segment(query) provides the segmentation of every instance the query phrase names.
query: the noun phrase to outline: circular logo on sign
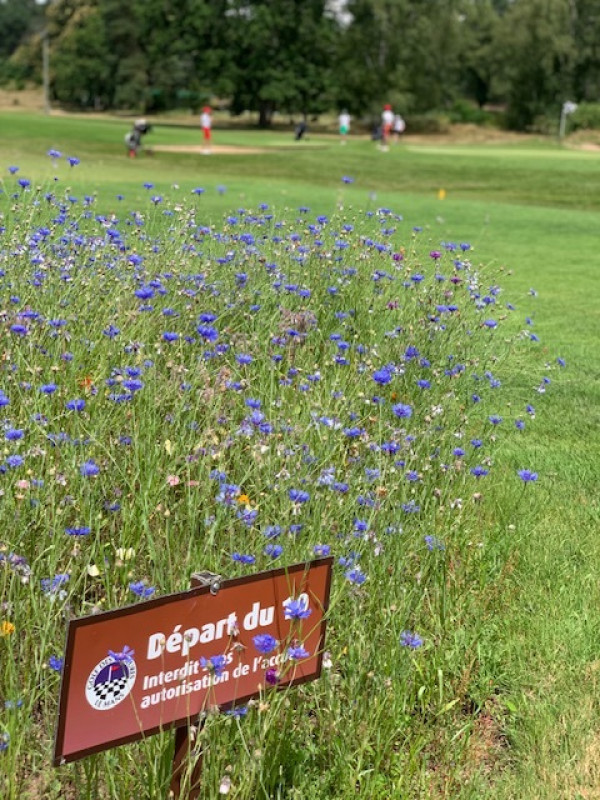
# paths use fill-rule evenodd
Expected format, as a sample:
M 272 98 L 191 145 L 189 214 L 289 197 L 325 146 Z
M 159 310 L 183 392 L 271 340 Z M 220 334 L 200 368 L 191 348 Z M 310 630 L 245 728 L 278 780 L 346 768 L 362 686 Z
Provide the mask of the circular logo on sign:
M 124 700 L 130 693 L 136 680 L 137 670 L 135 663 L 132 659 L 120 661 L 108 656 L 96 665 L 90 674 L 86 683 L 85 692 L 87 701 L 94 709 L 102 711 L 112 709 Z

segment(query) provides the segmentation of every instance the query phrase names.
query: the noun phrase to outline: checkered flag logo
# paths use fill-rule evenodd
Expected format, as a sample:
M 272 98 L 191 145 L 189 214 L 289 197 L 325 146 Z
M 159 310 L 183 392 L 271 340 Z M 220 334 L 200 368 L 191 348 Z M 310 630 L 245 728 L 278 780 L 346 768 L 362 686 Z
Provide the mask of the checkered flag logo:
M 130 693 L 135 682 L 137 671 L 135 663 L 132 659 L 125 661 L 119 661 L 109 656 L 96 665 L 90 674 L 86 683 L 85 692 L 87 701 L 95 710 L 102 711 L 112 709 L 126 698 Z

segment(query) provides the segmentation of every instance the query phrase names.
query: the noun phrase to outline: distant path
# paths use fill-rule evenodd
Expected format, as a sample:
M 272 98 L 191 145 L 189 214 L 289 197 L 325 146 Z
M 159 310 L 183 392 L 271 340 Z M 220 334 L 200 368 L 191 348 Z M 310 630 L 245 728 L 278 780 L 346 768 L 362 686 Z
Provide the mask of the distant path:
M 244 155 L 251 154 L 263 154 L 275 151 L 307 149 L 315 150 L 320 146 L 313 145 L 307 148 L 293 143 L 289 145 L 276 145 L 265 148 L 252 146 L 224 145 L 211 145 L 209 150 L 202 144 L 158 145 L 152 145 L 146 149 L 155 152 L 166 152 L 190 154 L 240 154 Z
M 212 145 L 209 151 L 201 144 L 197 145 L 184 144 L 180 145 L 154 145 L 148 148 L 155 152 L 166 152 L 196 154 L 263 154 L 269 152 L 269 148 L 247 147 L 243 147 L 232 145 Z

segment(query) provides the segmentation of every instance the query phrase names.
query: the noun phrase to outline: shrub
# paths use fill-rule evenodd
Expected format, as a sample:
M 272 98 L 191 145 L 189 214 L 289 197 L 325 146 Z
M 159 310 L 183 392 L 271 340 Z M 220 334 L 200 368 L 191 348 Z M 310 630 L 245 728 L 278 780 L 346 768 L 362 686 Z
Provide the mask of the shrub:
M 411 114 L 406 117 L 406 127 L 407 133 L 436 134 L 444 134 L 450 132 L 450 120 L 448 116 L 439 112 L 431 112 L 420 114 Z
M 593 103 L 589 102 L 579 104 L 577 110 L 569 117 L 568 126 L 573 130 L 578 130 L 582 129 L 591 130 L 600 130 L 600 103 Z
M 464 99 L 460 99 L 455 101 L 450 109 L 449 114 L 450 121 L 454 123 L 467 123 L 479 125 L 485 125 L 494 124 L 496 120 L 494 115 L 471 102 Z

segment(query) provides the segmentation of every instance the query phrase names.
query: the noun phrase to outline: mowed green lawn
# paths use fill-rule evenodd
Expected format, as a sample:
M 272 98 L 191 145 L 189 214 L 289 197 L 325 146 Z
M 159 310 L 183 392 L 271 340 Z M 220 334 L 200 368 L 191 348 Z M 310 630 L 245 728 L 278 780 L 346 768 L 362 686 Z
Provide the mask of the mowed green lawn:
M 275 211 L 306 205 L 324 214 L 336 207 L 390 207 L 405 217 L 395 241 L 401 245 L 415 225 L 422 225 L 433 246 L 445 240 L 468 241 L 474 245 L 473 260 L 504 265 L 511 298 L 520 297 L 523 316 L 533 316 L 534 330 L 550 362 L 560 355 L 568 364 L 560 382 L 549 388 L 533 432 L 509 452 L 515 468 L 530 467 L 539 472 L 534 505 L 521 504 L 507 523 L 507 537 L 490 559 L 488 602 L 483 608 L 479 648 L 468 668 L 479 670 L 509 698 L 503 708 L 501 730 L 485 728 L 493 710 L 486 709 L 473 738 L 487 781 L 461 797 L 584 798 L 600 796 L 598 690 L 600 671 L 600 507 L 597 485 L 600 463 L 600 318 L 598 236 L 600 221 L 600 155 L 568 150 L 542 141 L 524 145 L 417 145 L 407 142 L 382 154 L 371 142 L 359 138 L 342 147 L 335 138 L 314 136 L 296 146 L 292 134 L 215 130 L 214 144 L 266 149 L 262 154 L 210 154 L 157 153 L 127 160 L 122 142 L 129 123 L 102 119 L 33 116 L 19 113 L 0 114 L 0 171 L 6 193 L 14 190 L 15 181 L 6 168 L 13 163 L 33 184 L 78 197 L 96 192 L 98 213 L 119 213 L 148 203 L 148 194 L 189 193 L 198 186 L 206 190 L 197 200 L 209 223 L 227 210 L 268 203 Z M 201 145 L 199 129 L 157 125 L 147 139 L 147 145 Z M 55 167 L 46 153 L 50 147 L 82 160 L 73 170 L 61 159 Z M 352 176 L 354 183 L 343 184 L 342 176 Z M 446 190 L 445 200 L 438 199 L 438 189 Z

